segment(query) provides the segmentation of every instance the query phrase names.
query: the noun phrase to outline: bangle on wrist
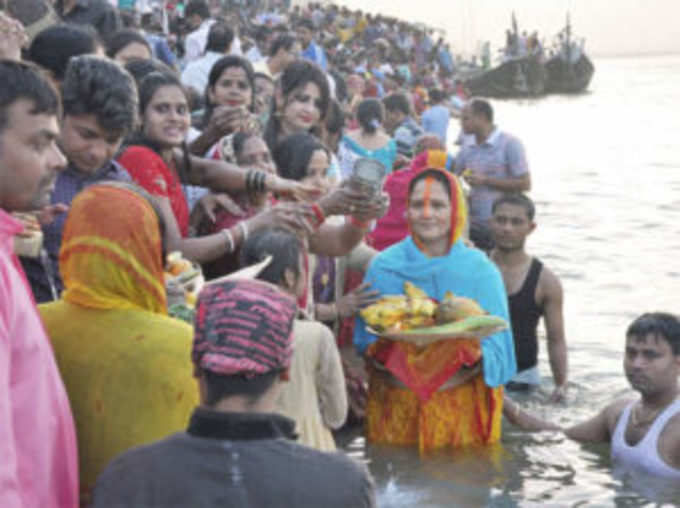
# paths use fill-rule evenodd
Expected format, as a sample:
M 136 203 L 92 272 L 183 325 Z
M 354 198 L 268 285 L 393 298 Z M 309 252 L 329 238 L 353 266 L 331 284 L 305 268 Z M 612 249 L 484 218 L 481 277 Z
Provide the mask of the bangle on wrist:
M 227 253 L 231 253 L 234 252 L 235 248 L 235 244 L 232 233 L 227 229 L 223 229 L 219 232 L 225 237 L 227 245 Z
M 241 231 L 242 233 L 243 238 L 242 239 L 242 243 L 244 243 L 247 241 L 249 232 L 248 227 L 245 222 L 246 221 L 239 221 L 237 225 Z

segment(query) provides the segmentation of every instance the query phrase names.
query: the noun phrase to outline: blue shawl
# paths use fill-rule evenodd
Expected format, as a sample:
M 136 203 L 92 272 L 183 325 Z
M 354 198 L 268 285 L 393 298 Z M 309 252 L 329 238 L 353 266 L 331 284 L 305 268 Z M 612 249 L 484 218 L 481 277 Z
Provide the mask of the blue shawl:
M 382 295 L 403 294 L 403 283 L 408 280 L 421 288 L 432 298 L 442 300 L 447 290 L 459 296 L 473 298 L 490 314 L 499 316 L 510 322 L 506 293 L 501 275 L 497 268 L 481 251 L 468 247 L 459 239 L 445 256 L 431 258 L 422 253 L 410 236 L 375 256 L 363 279 Z M 485 383 L 491 387 L 502 385 L 511 379 L 517 371 L 512 331 L 508 329 L 481 340 L 483 370 Z M 365 323 L 359 315 L 355 322 L 354 346 L 363 354 L 368 346 L 376 340 L 376 336 L 366 331 Z

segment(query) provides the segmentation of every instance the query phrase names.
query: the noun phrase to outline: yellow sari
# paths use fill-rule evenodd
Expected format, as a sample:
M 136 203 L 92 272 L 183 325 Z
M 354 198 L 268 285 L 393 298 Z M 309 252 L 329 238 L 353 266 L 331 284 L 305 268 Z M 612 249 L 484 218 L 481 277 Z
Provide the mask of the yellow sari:
M 160 231 L 157 215 L 146 199 L 131 190 L 107 185 L 89 187 L 75 198 L 65 225 L 60 260 L 60 268 L 66 289 L 59 301 L 40 306 L 40 311 L 53 344 L 58 364 L 69 395 L 77 430 L 82 495 L 85 502 L 99 474 L 112 458 L 130 448 L 160 439 L 185 428 L 192 410 L 199 403 L 190 360 L 192 331 L 189 325 L 167 316 Z

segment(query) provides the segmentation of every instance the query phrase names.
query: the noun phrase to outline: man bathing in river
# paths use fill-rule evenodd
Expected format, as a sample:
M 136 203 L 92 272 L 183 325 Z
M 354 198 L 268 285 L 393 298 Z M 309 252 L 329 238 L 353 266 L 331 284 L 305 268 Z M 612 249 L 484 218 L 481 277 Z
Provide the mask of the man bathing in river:
M 540 318 L 543 317 L 547 335 L 548 353 L 555 386 L 550 399 L 555 402 L 564 399 L 567 383 L 567 351 L 564 328 L 563 309 L 563 292 L 559 278 L 538 259 L 527 253 L 525 247 L 526 240 L 536 227 L 534 220 L 535 207 L 531 199 L 522 194 L 507 194 L 494 201 L 490 225 L 495 246 L 490 255 L 502 274 L 507 294 L 515 347 L 518 374 L 505 386 L 510 391 L 525 391 L 540 384 L 538 365 L 538 348 L 537 329 Z
M 609 405 L 589 420 L 566 429 L 539 419 L 521 410 L 516 403 L 505 400 L 504 414 L 514 424 L 525 430 L 562 430 L 569 438 L 583 442 L 610 442 L 613 462 L 628 470 L 640 471 L 651 475 L 680 481 L 680 391 L 677 378 L 680 373 L 680 320 L 675 316 L 664 313 L 649 313 L 639 317 L 628 327 L 623 365 L 625 374 L 633 389 L 641 393 L 641 398 L 636 400 L 622 399 Z

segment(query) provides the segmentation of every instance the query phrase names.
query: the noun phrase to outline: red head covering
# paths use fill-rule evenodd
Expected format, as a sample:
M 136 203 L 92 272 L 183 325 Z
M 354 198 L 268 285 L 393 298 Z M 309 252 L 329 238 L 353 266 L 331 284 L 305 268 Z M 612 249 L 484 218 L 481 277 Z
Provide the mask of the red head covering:
M 289 367 L 292 354 L 292 325 L 298 309 L 295 301 L 272 285 L 258 281 L 246 280 L 228 280 L 207 285 L 201 292 L 198 298 L 192 359 L 196 366 L 220 375 L 259 375 Z

